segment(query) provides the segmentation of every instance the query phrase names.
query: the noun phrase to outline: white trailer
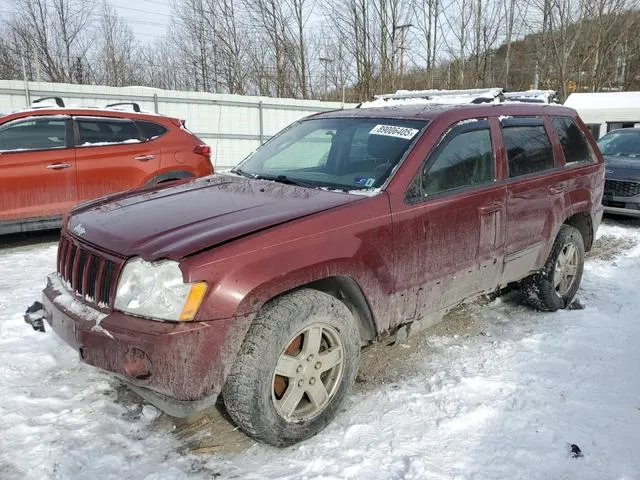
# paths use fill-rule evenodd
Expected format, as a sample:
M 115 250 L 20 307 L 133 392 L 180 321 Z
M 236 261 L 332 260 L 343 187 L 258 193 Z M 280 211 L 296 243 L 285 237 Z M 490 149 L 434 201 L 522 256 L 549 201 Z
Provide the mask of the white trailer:
M 601 93 L 573 93 L 565 101 L 564 105 L 575 109 L 597 139 L 614 129 L 640 127 L 640 92 L 603 92 Z

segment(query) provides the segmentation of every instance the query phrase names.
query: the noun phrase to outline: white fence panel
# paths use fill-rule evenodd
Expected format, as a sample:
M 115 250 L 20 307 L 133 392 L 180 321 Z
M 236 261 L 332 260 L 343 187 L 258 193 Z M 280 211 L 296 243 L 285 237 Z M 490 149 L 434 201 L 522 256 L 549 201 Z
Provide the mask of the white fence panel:
M 355 105 L 311 100 L 286 99 L 194 92 L 171 91 L 144 87 L 112 87 L 89 85 L 78 85 L 0 80 L 0 113 L 6 113 L 29 106 L 33 99 L 52 96 L 62 97 L 68 106 L 104 106 L 111 103 L 124 102 L 137 102 L 145 110 L 184 119 L 188 128 L 213 148 L 213 162 L 218 169 L 228 168 L 235 165 L 264 141 L 288 125 L 308 115 L 319 112 L 351 107 Z

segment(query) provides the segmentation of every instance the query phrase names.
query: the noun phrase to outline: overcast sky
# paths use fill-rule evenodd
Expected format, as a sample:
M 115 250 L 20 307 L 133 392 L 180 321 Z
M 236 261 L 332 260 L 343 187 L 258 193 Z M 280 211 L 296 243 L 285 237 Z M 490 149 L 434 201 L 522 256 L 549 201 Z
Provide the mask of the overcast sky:
M 119 15 L 127 21 L 133 30 L 138 40 L 143 43 L 152 43 L 160 37 L 165 31 L 170 22 L 171 8 L 171 0 L 107 0 L 107 2 L 117 9 Z

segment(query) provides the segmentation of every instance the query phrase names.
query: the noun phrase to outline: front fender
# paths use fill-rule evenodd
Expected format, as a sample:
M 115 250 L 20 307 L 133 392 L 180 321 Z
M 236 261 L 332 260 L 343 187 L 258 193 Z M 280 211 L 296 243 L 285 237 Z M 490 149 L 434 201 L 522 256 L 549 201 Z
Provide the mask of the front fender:
M 204 321 L 256 313 L 270 299 L 311 282 L 334 276 L 348 276 L 358 284 L 370 305 L 374 318 L 385 315 L 392 286 L 392 255 L 391 226 L 387 196 L 380 195 L 364 203 L 358 202 L 358 207 L 349 205 L 284 224 L 234 241 L 186 259 L 181 263 L 188 281 L 205 280 L 209 285 L 209 290 L 195 320 Z

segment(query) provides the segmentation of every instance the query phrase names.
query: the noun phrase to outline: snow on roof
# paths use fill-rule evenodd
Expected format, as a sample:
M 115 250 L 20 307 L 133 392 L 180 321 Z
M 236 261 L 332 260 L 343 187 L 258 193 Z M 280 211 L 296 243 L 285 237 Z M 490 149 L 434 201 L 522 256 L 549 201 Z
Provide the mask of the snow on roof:
M 579 110 L 614 109 L 627 109 L 631 108 L 640 109 L 640 92 L 601 92 L 599 93 L 571 93 L 563 105 Z
M 396 105 L 425 104 L 466 104 L 479 103 L 479 101 L 485 101 L 482 103 L 500 103 L 502 90 L 501 88 L 486 88 L 484 89 L 450 90 L 417 90 L 413 91 L 405 90 L 399 90 L 393 94 L 388 94 L 376 95 L 375 99 L 361 104 L 359 108 L 365 108 L 382 107 Z

